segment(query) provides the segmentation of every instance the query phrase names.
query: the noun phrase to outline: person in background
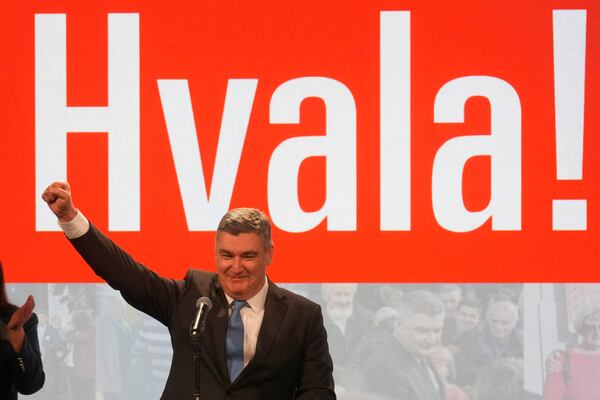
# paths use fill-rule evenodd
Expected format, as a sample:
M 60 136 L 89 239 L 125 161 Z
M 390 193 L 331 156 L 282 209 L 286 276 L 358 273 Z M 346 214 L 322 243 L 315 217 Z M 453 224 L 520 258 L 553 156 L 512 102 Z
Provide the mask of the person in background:
M 68 353 L 68 343 L 65 341 L 62 330 L 62 319 L 60 315 L 55 313 L 49 318 L 40 313 L 38 316 L 41 323 L 43 316 L 48 321 L 44 331 L 38 330 L 39 339 L 41 351 L 43 355 L 46 376 L 45 379 L 44 397 L 48 399 L 57 400 L 67 400 L 70 389 L 68 381 L 65 359 Z
M 462 292 L 461 288 L 453 284 L 447 284 L 439 286 L 438 295 L 444 306 L 445 314 L 444 329 L 442 333 L 442 338 L 441 340 L 443 345 L 449 344 L 456 331 L 456 313 L 459 302 L 462 300 Z
M 0 261 L 0 400 L 17 400 L 18 393 L 25 394 L 32 394 L 42 388 L 45 379 L 38 340 L 37 331 L 38 318 L 33 312 L 35 304 L 33 297 L 29 296 L 24 305 L 19 308 L 9 303 L 7 298 L 2 264 Z
M 525 400 L 523 369 L 521 360 L 513 359 L 495 360 L 478 374 L 472 396 L 473 400 Z
M 401 400 L 444 400 L 446 395 L 443 383 L 429 362 L 428 358 L 439 344 L 443 327 L 444 315 L 444 307 L 438 296 L 428 291 L 422 290 L 414 290 L 405 294 L 394 318 L 393 337 L 376 351 L 366 362 L 362 371 L 365 378 L 365 384 L 369 390 L 388 399 Z
M 462 386 L 471 386 L 482 369 L 496 361 L 504 359 L 523 359 L 523 340 L 522 333 L 516 328 L 519 314 L 517 306 L 513 303 L 508 301 L 498 301 L 489 305 L 486 316 L 486 327 L 481 334 L 461 345 L 457 357 L 458 383 Z
M 322 285 L 322 296 L 325 304 L 324 311 L 324 325 L 326 329 L 330 346 L 330 352 L 337 369 L 345 367 L 351 350 L 355 348 L 363 337 L 372 330 L 372 323 L 368 312 L 365 308 L 359 309 L 355 303 L 354 299 L 357 289 L 357 283 L 331 283 Z
M 438 291 L 438 295 L 444 306 L 446 317 L 455 315 L 459 302 L 463 299 L 461 287 L 453 284 L 444 284 L 446 285 L 441 285 Z
M 600 349 L 600 306 L 583 305 L 576 311 L 574 321 L 575 329 L 580 339 L 577 345 L 563 352 L 553 352 L 546 363 L 548 371 L 543 394 L 543 400 L 591 400 L 600 399 Z
M 449 349 L 455 353 L 457 353 L 460 346 L 469 341 L 472 341 L 477 335 L 481 334 L 483 328 L 481 322 L 480 324 L 482 310 L 482 306 L 480 302 L 476 300 L 468 298 L 464 298 L 460 302 L 457 308 L 455 320 L 456 320 L 456 328 L 452 337 L 446 339 L 448 340 L 447 345 Z

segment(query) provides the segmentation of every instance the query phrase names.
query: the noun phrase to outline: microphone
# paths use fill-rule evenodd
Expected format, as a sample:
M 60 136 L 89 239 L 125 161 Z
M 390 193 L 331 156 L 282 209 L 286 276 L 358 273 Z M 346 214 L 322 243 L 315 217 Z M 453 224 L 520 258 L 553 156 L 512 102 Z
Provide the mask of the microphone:
M 208 313 L 212 307 L 212 301 L 207 297 L 200 297 L 196 302 L 197 311 L 189 334 L 193 337 L 196 337 L 204 330 L 206 318 Z

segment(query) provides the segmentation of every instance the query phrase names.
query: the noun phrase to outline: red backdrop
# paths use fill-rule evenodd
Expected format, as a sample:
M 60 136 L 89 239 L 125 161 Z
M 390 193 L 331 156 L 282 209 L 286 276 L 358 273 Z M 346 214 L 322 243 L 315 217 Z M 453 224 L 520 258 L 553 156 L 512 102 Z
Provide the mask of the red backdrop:
M 0 91 L 1 105 L 0 173 L 2 177 L 0 252 L 9 282 L 91 282 L 97 280 L 59 232 L 36 232 L 35 225 L 35 77 L 35 14 L 58 13 L 67 15 L 67 105 L 107 105 L 107 13 L 139 13 L 140 55 L 140 110 L 141 232 L 108 232 L 109 236 L 145 264 L 165 275 L 180 278 L 188 267 L 213 268 L 214 233 L 188 231 L 156 79 L 188 79 L 204 169 L 210 183 L 228 78 L 255 78 L 258 84 L 230 207 L 253 206 L 268 211 L 267 172 L 272 151 L 286 138 L 324 132 L 325 110 L 320 99 L 308 99 L 302 104 L 300 124 L 281 125 L 269 123 L 269 103 L 274 90 L 287 80 L 309 76 L 331 77 L 343 83 L 353 94 L 357 115 L 357 231 L 329 232 L 325 222 L 306 232 L 292 233 L 275 228 L 276 253 L 269 274 L 277 282 L 461 282 L 596 281 L 600 279 L 598 244 L 600 240 L 599 191 L 600 107 L 600 3 L 589 1 L 522 2 L 464 1 L 453 2 L 295 1 L 23 1 L 3 1 L 0 31 Z M 477 98 L 467 101 L 464 124 L 434 124 L 433 106 L 436 93 L 448 81 L 473 74 L 498 77 L 512 85 L 520 98 L 522 125 L 522 221 L 520 231 L 493 231 L 490 221 L 472 232 L 449 232 L 437 222 L 432 209 L 432 167 L 435 154 L 443 143 L 454 136 L 490 132 L 490 107 L 485 99 Z M 380 11 L 411 11 L 411 227 L 409 231 L 382 232 L 380 225 L 379 83 Z M 552 11 L 558 9 L 587 9 L 584 122 L 583 179 L 572 181 L 557 180 L 556 163 Z M 68 140 L 68 173 L 77 206 L 106 233 L 108 226 L 107 136 L 103 133 L 71 134 Z M 316 156 L 303 162 L 299 179 L 299 197 L 304 210 L 318 210 L 325 198 L 325 160 Z M 489 157 L 477 157 L 468 162 L 463 179 L 465 204 L 472 210 L 485 208 L 490 196 Z M 563 198 L 587 199 L 587 230 L 558 232 L 552 230 L 552 200 Z

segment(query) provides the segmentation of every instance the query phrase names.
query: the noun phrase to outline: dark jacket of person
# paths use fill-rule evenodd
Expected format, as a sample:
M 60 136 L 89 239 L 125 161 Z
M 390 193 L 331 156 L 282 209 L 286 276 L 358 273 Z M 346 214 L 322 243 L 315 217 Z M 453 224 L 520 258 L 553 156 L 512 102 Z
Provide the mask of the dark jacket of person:
M 264 315 L 258 338 L 254 357 L 234 381 L 230 382 L 226 362 L 225 338 L 228 324 L 228 304 L 223 290 L 215 273 L 197 270 L 188 270 L 184 280 L 174 280 L 161 277 L 137 262 L 90 224 L 90 229 L 81 237 L 71 240 L 76 249 L 99 276 L 106 280 L 112 288 L 119 290 L 128 303 L 156 319 L 168 327 L 173 347 L 173 357 L 170 373 L 161 399 L 166 400 L 192 399 L 194 384 L 194 342 L 190 336 L 190 327 L 196 311 L 196 300 L 201 297 L 209 297 L 214 305 L 207 315 L 205 331 L 200 335 L 199 377 L 201 399 L 281 400 L 334 400 L 333 366 L 327 343 L 327 338 L 320 306 L 309 300 L 278 287 L 269 280 Z
M 457 380 L 460 385 L 466 385 L 470 386 L 474 384 L 479 373 L 482 369 L 490 365 L 495 361 L 510 359 L 523 359 L 523 337 L 521 332 L 516 329 L 514 329 L 506 340 L 500 347 L 488 329 L 484 329 L 481 333 L 470 341 L 462 344 L 456 357 L 457 375 Z
M 389 341 L 382 345 L 366 362 L 362 371 L 365 378 L 365 383 L 369 391 L 386 399 L 395 400 L 442 400 L 446 398 L 445 391 L 443 383 L 429 362 L 425 361 L 431 371 L 431 375 L 418 362 L 415 356 L 406 350 L 396 338 L 392 337 Z M 437 389 L 433 381 L 434 376 L 437 384 Z
M 20 352 L 15 352 L 6 338 L 0 341 L 0 399 L 5 400 L 17 400 L 18 393 L 25 394 L 31 394 L 39 390 L 43 385 L 45 380 L 37 334 L 37 327 L 38 321 L 37 317 L 34 313 L 29 320 L 24 324 L 24 328 L 26 335 Z M 12 308 L 6 312 L 0 311 L 0 324 L 4 324 L 4 328 L 17 308 Z

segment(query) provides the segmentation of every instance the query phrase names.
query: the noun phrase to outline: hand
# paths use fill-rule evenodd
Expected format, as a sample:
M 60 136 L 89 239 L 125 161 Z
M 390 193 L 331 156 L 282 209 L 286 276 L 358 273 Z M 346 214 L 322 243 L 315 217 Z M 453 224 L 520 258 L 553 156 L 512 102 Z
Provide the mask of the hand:
M 63 223 L 71 221 L 77 215 L 77 210 L 74 206 L 72 200 L 70 187 L 68 182 L 55 182 L 46 188 L 42 195 L 42 199 L 46 202 L 51 210 L 57 217 Z
M 35 306 L 34 298 L 30 295 L 24 305 L 14 312 L 10 320 L 7 325 L 9 343 L 15 352 L 19 352 L 23 344 L 25 336 L 23 325 L 28 321 L 32 314 Z
M 560 350 L 554 350 L 547 358 L 545 363 L 545 367 L 547 372 L 559 372 L 563 370 L 564 358 L 564 352 Z

